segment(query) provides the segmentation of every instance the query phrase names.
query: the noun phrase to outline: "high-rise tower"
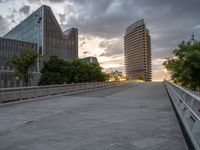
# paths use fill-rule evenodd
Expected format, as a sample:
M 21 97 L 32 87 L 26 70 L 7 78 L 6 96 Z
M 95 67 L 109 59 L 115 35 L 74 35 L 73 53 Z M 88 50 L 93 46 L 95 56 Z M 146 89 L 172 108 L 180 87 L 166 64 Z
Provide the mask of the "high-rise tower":
M 124 38 L 125 58 L 125 66 L 126 74 L 129 79 L 135 79 L 144 78 L 145 81 L 151 81 L 152 77 L 151 60 L 151 41 L 149 33 L 149 31 L 146 27 L 145 22 L 144 24 L 144 19 L 141 19 L 128 27 L 126 30 L 126 32 Z

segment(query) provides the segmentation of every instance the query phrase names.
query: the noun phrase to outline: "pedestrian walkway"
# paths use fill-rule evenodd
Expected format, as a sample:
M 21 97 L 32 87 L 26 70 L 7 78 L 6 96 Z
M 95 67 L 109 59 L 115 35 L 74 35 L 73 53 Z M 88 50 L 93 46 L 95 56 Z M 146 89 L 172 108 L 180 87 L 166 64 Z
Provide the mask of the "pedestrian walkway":
M 0 149 L 5 150 L 13 149 L 18 150 L 39 150 L 61 150 L 65 149 L 70 150 L 186 150 L 188 149 L 177 120 L 173 109 L 163 83 L 134 83 L 121 87 L 117 87 L 73 95 L 53 98 L 44 100 L 12 105 L 8 106 L 0 107 Z

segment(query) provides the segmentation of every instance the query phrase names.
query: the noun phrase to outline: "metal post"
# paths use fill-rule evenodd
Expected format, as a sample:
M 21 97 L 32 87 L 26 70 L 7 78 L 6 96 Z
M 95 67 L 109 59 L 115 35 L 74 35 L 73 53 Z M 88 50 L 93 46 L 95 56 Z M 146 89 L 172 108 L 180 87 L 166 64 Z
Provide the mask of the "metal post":
M 50 85 L 48 85 L 48 96 L 50 96 Z
M 21 87 L 20 94 L 20 100 L 23 100 L 22 96 L 23 94 L 23 87 Z
M 38 94 L 39 96 L 38 91 L 38 87 L 37 85 L 36 92 L 36 97 L 38 100 Z
M 3 87 L 1 90 L 1 103 L 3 100 Z

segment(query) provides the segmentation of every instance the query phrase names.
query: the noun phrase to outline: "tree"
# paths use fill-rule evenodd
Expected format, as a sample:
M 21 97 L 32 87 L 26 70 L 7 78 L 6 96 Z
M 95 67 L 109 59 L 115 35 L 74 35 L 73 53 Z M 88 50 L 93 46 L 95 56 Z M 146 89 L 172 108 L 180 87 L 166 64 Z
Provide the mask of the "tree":
M 115 70 L 116 71 L 112 71 L 110 74 L 110 79 L 115 81 L 119 81 L 120 79 L 123 75 L 121 71 Z
M 71 61 L 71 71 L 72 75 L 71 82 L 77 83 L 88 82 L 89 80 L 89 71 L 88 73 L 89 68 L 88 64 L 85 62 L 84 62 L 77 60 L 73 60 L 75 61 Z
M 39 85 L 44 85 L 61 84 L 68 83 L 70 80 L 71 76 L 70 67 L 70 63 L 58 58 L 57 56 L 53 56 L 46 62 L 44 62 L 44 66 L 41 71 L 42 76 L 41 76 L 40 80 Z
M 18 57 L 15 56 L 11 58 L 11 59 L 8 63 L 16 69 L 16 72 L 19 76 L 21 78 L 24 80 L 26 86 L 28 86 L 29 82 L 29 72 L 32 66 L 34 66 L 35 63 L 38 57 L 38 54 L 31 50 L 27 50 L 25 51 Z
M 100 82 L 105 81 L 109 79 L 109 75 L 105 73 L 102 72 L 102 70 L 101 66 L 97 63 L 90 63 L 90 65 L 89 63 L 90 67 L 89 71 L 91 80 L 89 81 L 93 82 L 97 82 L 96 81 Z
M 100 67 L 98 63 L 91 63 L 83 62 L 79 60 L 73 60 L 75 61 L 71 61 L 71 73 L 72 75 L 71 82 L 77 83 L 90 82 L 99 82 L 106 81 L 108 79 L 108 75 L 102 72 L 102 68 Z
M 79 60 L 67 61 L 61 60 L 63 59 L 58 59 L 58 57 L 56 56 L 54 56 L 50 58 L 50 60 L 44 63 L 44 67 L 41 71 L 42 75 L 40 81 L 40 85 L 62 84 L 67 83 L 76 83 L 93 82 L 97 82 L 106 81 L 107 77 L 108 76 L 101 71 L 103 69 L 98 65 L 100 64 L 83 62 Z
M 174 80 L 174 82 L 182 85 L 186 87 L 190 88 L 194 90 L 199 90 L 200 84 L 200 42 L 195 41 L 197 42 L 192 43 L 189 41 L 190 42 L 186 42 L 182 41 L 178 46 L 178 48 L 173 51 L 174 57 L 170 58 L 162 64 L 166 67 L 166 69 L 170 71 L 172 80 Z
M 144 76 L 139 76 L 139 78 L 137 79 L 144 81 L 145 80 Z

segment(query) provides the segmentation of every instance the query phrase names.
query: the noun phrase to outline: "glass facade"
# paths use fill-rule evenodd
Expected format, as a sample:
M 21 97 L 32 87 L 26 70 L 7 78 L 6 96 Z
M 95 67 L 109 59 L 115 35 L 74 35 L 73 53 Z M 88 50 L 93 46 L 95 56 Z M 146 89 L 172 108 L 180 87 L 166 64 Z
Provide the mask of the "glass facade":
M 35 43 L 39 43 L 39 51 L 40 55 L 44 56 L 44 59 L 48 59 L 50 56 L 55 55 L 65 60 L 78 59 L 78 29 L 74 28 L 72 28 L 63 33 L 50 7 L 46 6 L 42 6 L 14 28 L 4 36 L 6 38 L 19 40 L 31 42 Z
M 15 27 L 3 37 L 11 39 L 13 39 L 30 42 L 36 43 L 38 44 L 39 42 L 40 50 L 40 54 L 42 54 L 43 34 L 42 13 L 43 15 L 42 7 L 41 7 L 27 18 Z
M 0 88 L 14 87 L 17 86 L 23 86 L 24 84 L 18 77 L 17 79 L 17 75 L 15 72 L 14 68 L 9 65 L 9 60 L 14 56 L 18 56 L 26 50 L 28 49 L 36 52 L 37 50 L 37 44 L 23 41 L 8 39 L 4 38 L 0 38 Z M 31 79 L 32 81 L 31 85 L 36 85 L 36 78 L 34 75 L 36 70 L 36 66 L 31 69 L 31 74 L 32 78 Z

